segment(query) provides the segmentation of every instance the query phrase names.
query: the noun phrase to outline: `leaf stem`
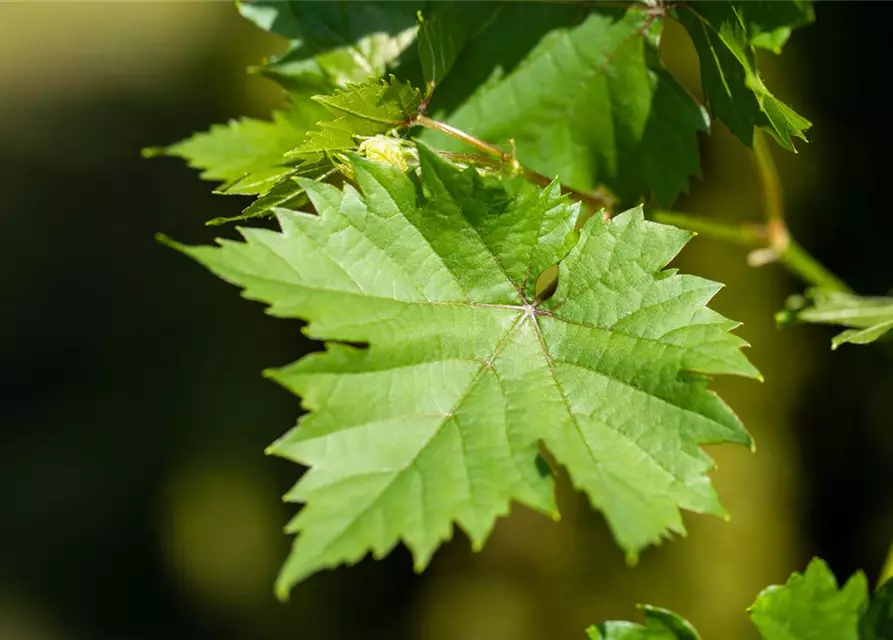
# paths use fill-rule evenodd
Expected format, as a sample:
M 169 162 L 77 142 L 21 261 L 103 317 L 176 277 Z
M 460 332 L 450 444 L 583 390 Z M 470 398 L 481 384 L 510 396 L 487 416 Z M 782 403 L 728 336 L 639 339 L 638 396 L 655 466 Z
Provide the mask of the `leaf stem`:
M 765 232 L 760 225 L 738 225 L 715 221 L 687 214 L 661 210 L 653 213 L 653 217 L 656 221 L 686 229 L 705 236 L 730 242 L 745 247 L 754 247 L 763 246 L 766 240 Z
M 763 191 L 763 208 L 766 221 L 765 227 L 767 246 L 754 250 L 748 257 L 749 264 L 757 266 L 774 261 L 780 262 L 790 271 L 811 285 L 846 292 L 852 292 L 848 286 L 820 263 L 792 238 L 785 221 L 783 192 L 778 172 L 765 136 L 759 128 L 754 129 L 754 160 Z
M 420 113 L 411 123 L 442 132 L 452 137 L 456 138 L 488 155 L 502 159 L 504 158 L 505 154 L 500 148 L 452 126 L 448 124 L 428 117 Z
M 762 187 L 763 193 L 763 208 L 769 234 L 769 245 L 779 256 L 785 251 L 790 240 L 784 217 L 784 202 L 781 184 L 777 169 L 764 135 L 759 129 L 755 127 L 753 144 L 754 152 L 753 156 Z
M 498 159 L 502 165 L 514 174 L 519 175 L 534 183 L 544 187 L 548 186 L 554 181 L 544 175 L 523 166 L 516 158 L 514 148 L 509 153 L 499 147 L 443 122 L 428 117 L 423 114 L 419 114 L 410 121 L 409 125 L 416 125 L 438 131 L 457 139 L 475 148 L 488 156 Z M 614 198 L 602 192 L 586 192 L 571 188 L 565 185 L 561 185 L 561 190 L 571 198 L 583 202 L 594 210 L 604 209 L 608 212 L 612 211 L 614 203 Z
M 750 266 L 759 266 L 768 262 L 776 261 L 809 285 L 850 293 L 850 288 L 842 281 L 821 264 L 793 239 L 788 237 L 783 251 L 779 254 L 775 253 L 776 249 L 771 246 L 772 236 L 769 224 L 733 224 L 711 220 L 689 214 L 667 211 L 657 211 L 652 215 L 656 221 L 687 229 L 706 236 L 755 249 L 748 257 Z M 772 252 L 772 258 L 768 260 L 762 259 L 761 252 Z M 754 255 L 761 256 L 758 260 L 753 260 Z
M 783 265 L 792 273 L 811 285 L 842 292 L 853 293 L 849 286 L 820 263 L 789 235 L 785 249 L 778 257 L 779 263 Z

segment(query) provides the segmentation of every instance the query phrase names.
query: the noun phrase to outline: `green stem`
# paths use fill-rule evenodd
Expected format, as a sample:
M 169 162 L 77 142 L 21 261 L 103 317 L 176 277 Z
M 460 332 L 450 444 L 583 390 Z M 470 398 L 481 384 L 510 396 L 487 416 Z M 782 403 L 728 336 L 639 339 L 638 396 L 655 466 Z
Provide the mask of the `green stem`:
M 666 211 L 657 211 L 652 215 L 657 221 L 693 231 L 703 235 L 760 251 L 775 251 L 773 258 L 808 285 L 852 293 L 848 286 L 822 265 L 794 240 L 788 237 L 784 249 L 779 252 L 771 244 L 771 233 L 768 225 L 756 225 L 750 224 L 738 225 L 710 220 L 700 217 L 682 213 Z
M 409 124 L 416 125 L 435 130 L 457 139 L 475 148 L 488 156 L 499 159 L 503 166 L 514 174 L 520 175 L 532 182 L 544 187 L 549 186 L 553 180 L 520 164 L 515 156 L 514 151 L 506 152 L 497 146 L 476 137 L 448 124 L 428 117 L 423 114 L 418 114 Z M 561 185 L 562 192 L 577 200 L 587 204 L 594 211 L 600 209 L 612 210 L 614 199 L 602 193 L 594 192 L 585 192 Z
M 655 220 L 662 223 L 669 224 L 717 239 L 748 247 L 755 247 L 764 246 L 766 239 L 762 227 L 751 225 L 738 225 L 710 220 L 699 217 L 681 213 L 666 211 L 657 211 L 652 214 Z
M 792 239 L 788 238 L 787 246 L 778 259 L 790 272 L 798 276 L 805 282 L 811 285 L 842 292 L 853 293 L 851 289 L 840 279 L 820 263 L 800 245 Z
M 763 192 L 763 208 L 767 223 L 767 227 L 770 232 L 770 243 L 773 248 L 783 250 L 783 245 L 787 243 L 788 237 L 784 215 L 784 203 L 781 182 L 765 136 L 759 129 L 755 129 L 753 146 L 754 150 L 754 157 Z
M 851 293 L 852 292 L 846 284 L 821 264 L 791 237 L 785 221 L 783 192 L 780 178 L 765 135 L 758 128 L 754 130 L 754 159 L 762 187 L 763 195 L 763 206 L 766 223 L 765 227 L 768 244 L 766 248 L 757 250 L 749 256 L 751 263 L 757 265 L 767 261 L 777 260 L 791 272 L 810 285 Z

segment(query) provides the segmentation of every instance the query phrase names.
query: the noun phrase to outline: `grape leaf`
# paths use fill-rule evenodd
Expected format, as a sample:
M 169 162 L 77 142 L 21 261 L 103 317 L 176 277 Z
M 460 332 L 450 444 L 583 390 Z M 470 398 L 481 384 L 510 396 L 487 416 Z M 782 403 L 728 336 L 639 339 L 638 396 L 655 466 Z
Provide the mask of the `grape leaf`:
M 325 180 L 339 171 L 330 158 L 325 157 L 317 159 L 309 159 L 298 163 L 281 177 L 269 190 L 262 194 L 241 212 L 238 216 L 214 218 L 206 223 L 212 226 L 253 219 L 269 217 L 273 215 L 273 210 L 277 208 L 283 208 L 295 210 L 306 204 L 308 200 L 304 191 L 297 178 L 309 178 L 317 180 Z
M 467 43 L 488 26 L 491 19 L 499 14 L 503 7 L 503 3 L 484 2 L 466 3 L 460 6 L 454 2 L 443 2 L 434 4 L 427 16 L 421 16 L 418 37 L 419 56 L 426 84 L 430 91 L 445 78 Z
M 849 328 L 832 338 L 832 350 L 845 343 L 866 344 L 876 341 L 893 329 L 893 297 L 864 297 L 843 292 L 814 288 L 806 292 L 805 296 L 792 296 L 787 302 L 787 308 L 775 316 L 780 324 L 804 323 L 825 324 L 844 326 Z
M 358 137 L 378 135 L 409 119 L 417 112 L 420 99 L 419 91 L 392 78 L 387 81 L 375 80 L 337 90 L 331 95 L 321 95 L 299 102 L 286 112 L 276 112 L 270 122 L 247 118 L 214 127 L 167 148 L 146 150 L 148 155 L 166 155 L 183 157 L 193 167 L 203 169 L 202 179 L 229 181 L 217 189 L 217 193 L 260 196 L 237 216 L 212 219 L 207 224 L 214 225 L 269 216 L 276 207 L 296 209 L 308 201 L 296 178 L 324 179 L 339 170 L 330 154 L 357 149 Z M 316 122 L 327 115 L 330 119 Z
M 321 154 L 349 151 L 358 148 L 357 138 L 379 135 L 408 122 L 418 111 L 421 98 L 419 91 L 393 77 L 386 81 L 373 80 L 360 84 L 350 84 L 328 96 L 315 96 L 314 100 L 323 106 L 331 115 L 329 119 L 318 123 L 316 130 L 309 132 L 305 142 L 287 154 L 289 158 L 317 157 Z
M 822 560 L 814 558 L 804 574 L 793 573 L 785 585 L 774 585 L 763 590 L 748 611 L 764 640 L 889 640 L 893 635 L 893 580 L 880 588 L 869 605 L 867 584 L 864 574 L 859 572 L 852 576 L 843 587 L 839 588 L 834 575 Z M 614 621 L 591 627 L 588 631 L 591 640 L 699 640 L 698 634 L 687 621 L 668 611 L 647 605 L 642 607 L 646 616 L 646 626 L 625 622 Z
M 324 47 L 352 47 L 358 49 L 368 33 L 394 33 L 404 26 L 410 10 L 420 9 L 423 17 L 418 34 L 418 60 L 429 90 L 446 79 L 448 86 L 431 102 L 431 112 L 447 115 L 450 123 L 490 141 L 505 144 L 513 137 L 520 162 L 547 176 L 558 175 L 568 186 L 586 191 L 605 185 L 630 204 L 653 193 L 663 204 L 670 204 L 687 186 L 687 179 L 700 171 L 696 134 L 709 128 L 706 114 L 661 65 L 656 51 L 661 22 L 644 7 L 636 6 L 625 12 L 615 9 L 521 3 L 409 2 L 394 16 L 376 3 L 257 3 L 249 5 L 248 16 L 264 27 L 292 38 L 294 50 L 285 57 L 300 62 L 297 73 L 309 73 L 307 66 Z M 461 151 L 461 143 L 427 130 L 421 137 L 453 151 Z M 414 80 L 415 66 L 407 63 L 406 48 L 401 54 L 400 76 Z M 305 45 L 313 25 L 319 25 L 314 46 Z M 325 36 L 335 23 L 343 25 L 339 37 Z M 366 75 L 381 76 L 388 65 L 367 69 Z M 365 12 L 374 14 L 367 23 L 361 19 Z M 277 74 L 286 73 L 278 61 Z
M 290 80 L 302 81 L 307 77 L 323 77 L 337 86 L 363 82 L 371 78 L 379 78 L 398 67 L 408 54 L 411 60 L 418 54 L 413 46 L 417 29 L 416 13 L 423 2 L 388 2 L 335 0 L 323 2 L 261 0 L 256 2 L 238 4 L 241 15 L 263 29 L 282 36 L 290 41 L 288 51 L 264 64 L 264 73 L 290 87 Z
M 784 148 L 795 152 L 794 137 L 806 141 L 805 132 L 812 124 L 770 93 L 757 72 L 754 45 L 779 48 L 785 39 L 780 31 L 786 27 L 778 18 L 786 16 L 791 22 L 787 27 L 802 23 L 803 3 L 796 3 L 791 13 L 786 14 L 790 0 L 758 3 L 718 0 L 710 2 L 688 3 L 674 10 L 673 14 L 688 31 L 699 55 L 703 87 L 708 105 L 714 117 L 723 120 L 733 133 L 748 146 L 753 145 L 753 130 L 755 126 L 763 127 Z M 763 5 L 779 5 L 778 9 L 767 8 Z
M 811 561 L 804 574 L 794 572 L 785 585 L 773 585 L 763 590 L 749 609 L 750 616 L 765 640 L 814 640 L 828 638 L 839 640 L 859 640 L 859 621 L 867 606 L 868 596 L 867 581 L 861 571 L 852 576 L 843 587 L 839 588 L 836 579 L 824 561 L 816 558 Z
M 631 555 L 673 533 L 685 533 L 679 508 L 714 514 L 724 513 L 706 473 L 713 465 L 698 444 L 751 441 L 734 413 L 706 387 L 709 374 L 759 375 L 739 349 L 746 343 L 728 332 L 738 325 L 705 307 L 721 285 L 664 268 L 692 234 L 644 220 L 640 207 L 604 223 L 595 216 L 577 233 L 573 226 L 580 209 L 561 196 L 558 183 L 542 191 L 526 182 L 513 182 L 512 191 L 470 169 L 461 171 L 420 144 L 421 183 L 392 166 L 351 155 L 352 172 L 362 190 L 301 181 L 319 215 L 278 211 L 282 231 L 244 229 L 245 243 L 220 240 L 220 247 L 178 247 L 222 278 L 244 288 L 244 296 L 269 303 L 272 315 L 307 319 L 306 334 L 327 342 L 328 349 L 268 374 L 299 396 L 310 413 L 269 451 L 311 467 L 286 498 L 306 505 L 287 528 L 298 536 L 276 586 L 283 598 L 294 584 L 320 569 L 357 561 L 368 551 L 381 558 L 402 539 L 421 570 L 457 522 L 478 549 L 513 499 L 552 516 L 556 510 L 550 478 L 542 473 L 541 442 L 604 514 L 618 542 Z M 558 288 L 549 300 L 535 299 L 536 276 L 560 260 Z
M 646 620 L 645 626 L 625 621 L 612 621 L 590 627 L 587 631 L 590 640 L 700 640 L 700 636 L 691 624 L 671 611 L 648 605 L 639 607 L 644 611 Z
M 213 126 L 209 129 L 167 147 L 148 149 L 143 154 L 153 156 L 162 155 L 180 157 L 192 167 L 201 170 L 201 179 L 228 183 L 217 190 L 221 193 L 248 195 L 263 194 L 293 169 L 284 159 L 285 153 L 302 144 L 308 131 L 325 112 L 320 106 L 308 101 L 297 101 L 286 111 L 274 112 L 270 122 L 247 117 Z
M 542 174 L 557 177 L 566 185 L 585 192 L 603 184 L 630 203 L 652 192 L 662 203 L 670 203 L 687 187 L 688 176 L 700 174 L 696 133 L 708 129 L 706 114 L 661 65 L 656 50 L 661 24 L 642 7 L 634 6 L 625 11 L 601 7 L 594 9 L 577 26 L 552 30 L 506 77 L 490 80 L 446 117 L 450 124 L 489 141 L 503 144 L 513 138 L 519 162 Z M 421 137 L 449 150 L 461 150 L 461 143 L 434 132 L 425 132 Z
M 874 594 L 871 601 L 860 622 L 861 640 L 890 640 L 893 636 L 893 580 L 888 580 Z

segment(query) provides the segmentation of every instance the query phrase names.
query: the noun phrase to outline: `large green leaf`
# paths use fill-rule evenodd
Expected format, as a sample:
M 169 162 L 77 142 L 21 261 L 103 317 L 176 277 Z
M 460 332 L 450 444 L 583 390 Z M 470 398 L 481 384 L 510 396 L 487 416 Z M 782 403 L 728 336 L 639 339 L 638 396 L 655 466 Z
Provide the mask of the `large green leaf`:
M 752 145 L 754 126 L 762 127 L 788 150 L 795 151 L 793 138 L 806 140 L 805 132 L 812 124 L 772 95 L 763 82 L 757 70 L 754 46 L 767 46 L 777 50 L 786 39 L 785 30 L 808 21 L 811 16 L 811 6 L 791 0 L 777 0 L 773 2 L 731 2 L 727 0 L 713 0 L 709 2 L 687 3 L 674 10 L 674 14 L 688 31 L 699 54 L 702 80 L 707 102 L 714 116 L 726 123 L 732 132 L 747 145 Z
M 835 577 L 824 561 L 816 558 L 809 565 L 803 574 L 794 572 L 785 585 L 774 585 L 762 590 L 749 610 L 750 616 L 765 640 L 817 640 L 821 639 L 848 640 L 859 640 L 859 622 L 868 602 L 867 580 L 861 572 L 851 577 L 843 587 L 839 588 Z
M 450 124 L 492 142 L 506 144 L 513 139 L 518 159 L 526 166 L 548 176 L 558 176 L 564 185 L 588 191 L 603 184 L 629 203 L 653 193 L 662 203 L 672 202 L 687 186 L 688 177 L 700 173 L 696 133 L 708 129 L 706 114 L 661 65 L 655 49 L 661 25 L 644 7 L 634 6 L 625 11 L 600 7 L 592 10 L 575 26 L 551 30 L 506 76 L 491 75 L 471 97 L 446 116 Z M 462 144 L 431 131 L 422 137 L 454 151 Z M 578 8 L 555 10 L 567 22 L 581 15 Z M 502 25 L 503 15 L 498 15 L 493 25 Z
M 612 621 L 593 626 L 588 629 L 589 640 L 700 640 L 700 636 L 691 624 L 671 611 L 647 605 L 639 607 L 645 612 L 646 623 L 644 626 L 630 622 L 622 621 Z
M 745 342 L 728 332 L 737 325 L 705 307 L 721 285 L 664 269 L 692 234 L 644 220 L 639 208 L 604 223 L 594 217 L 576 234 L 573 226 L 580 209 L 561 196 L 557 183 L 542 191 L 527 183 L 484 181 L 472 168 L 462 172 L 421 146 L 421 183 L 395 167 L 352 156 L 352 171 L 362 190 L 302 182 L 319 215 L 280 211 L 281 232 L 244 229 L 245 243 L 221 240 L 221 247 L 180 248 L 224 279 L 245 288 L 244 296 L 269 303 L 273 315 L 305 319 L 307 335 L 327 342 L 327 350 L 268 374 L 301 397 L 310 413 L 269 451 L 311 467 L 286 498 L 306 505 L 287 529 L 299 536 L 277 583 L 283 597 L 292 585 L 320 569 L 357 561 L 369 551 L 381 558 L 403 539 L 421 570 L 457 522 L 478 548 L 513 499 L 552 516 L 556 512 L 551 483 L 538 450 L 542 442 L 606 518 L 620 545 L 631 555 L 674 532 L 685 532 L 679 508 L 714 514 L 724 513 L 706 473 L 713 465 L 698 444 L 751 441 L 733 412 L 706 387 L 709 374 L 759 375 L 740 351 Z M 544 301 L 536 299 L 536 276 L 560 260 L 556 295 Z
M 862 344 L 871 343 L 886 335 L 893 327 L 893 297 L 863 297 L 848 293 L 815 288 L 806 292 L 805 296 L 792 296 L 787 303 L 787 309 L 776 315 L 780 324 L 804 323 L 825 324 L 849 327 L 832 339 L 832 350 L 845 343 Z

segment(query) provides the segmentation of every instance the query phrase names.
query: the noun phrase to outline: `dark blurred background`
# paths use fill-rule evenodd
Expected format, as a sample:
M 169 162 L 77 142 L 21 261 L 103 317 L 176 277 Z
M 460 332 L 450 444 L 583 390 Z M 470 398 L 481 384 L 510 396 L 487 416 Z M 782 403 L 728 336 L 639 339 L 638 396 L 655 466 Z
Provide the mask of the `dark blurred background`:
M 231 288 L 152 239 L 157 230 L 191 243 L 234 232 L 202 226 L 205 219 L 237 213 L 243 201 L 210 194 L 210 185 L 176 160 L 142 160 L 141 147 L 172 142 L 231 116 L 267 114 L 279 97 L 272 85 L 244 74 L 244 68 L 282 45 L 241 20 L 230 3 L 45 3 L 0 3 L 0 223 L 2 430 L 0 458 L 0 640 L 234 640 L 327 639 L 522 640 L 581 638 L 589 622 L 635 616 L 634 602 L 647 602 L 676 609 L 698 625 L 706 639 L 744 640 L 756 637 L 743 611 L 761 588 L 803 568 L 812 555 L 825 557 L 841 580 L 862 567 L 876 581 L 893 535 L 893 356 L 890 346 L 828 348 L 833 330 L 819 327 L 776 329 L 771 316 L 800 285 L 777 266 L 749 269 L 742 250 L 696 238 L 677 266 L 728 283 L 714 306 L 746 324 L 740 330 L 767 382 L 721 380 L 715 385 L 754 432 L 759 450 L 712 448 L 720 469 L 713 476 L 733 520 L 686 515 L 689 536 L 645 553 L 637 569 L 627 569 L 598 514 L 562 485 L 563 522 L 557 524 L 518 508 L 499 525 L 483 553 L 473 554 L 461 534 L 438 553 L 425 575 L 413 575 L 407 551 L 398 548 L 388 559 L 317 575 L 296 588 L 288 605 L 274 601 L 271 583 L 290 542 L 280 532 L 292 510 L 278 500 L 299 475 L 297 466 L 263 456 L 264 447 L 294 423 L 299 401 L 258 375 L 263 368 L 288 363 L 314 347 L 301 338 L 298 323 L 271 319 Z M 767 84 L 815 123 L 798 156 L 777 149 L 794 234 L 859 293 L 884 295 L 893 286 L 889 103 L 883 97 L 893 3 L 818 3 L 816 24 L 796 33 L 781 59 L 764 56 Z M 746 150 L 719 124 L 703 142 L 704 178 L 677 208 L 732 220 L 759 217 L 759 192 Z M 667 62 L 699 96 L 697 67 L 691 45 L 671 26 L 663 44 Z

